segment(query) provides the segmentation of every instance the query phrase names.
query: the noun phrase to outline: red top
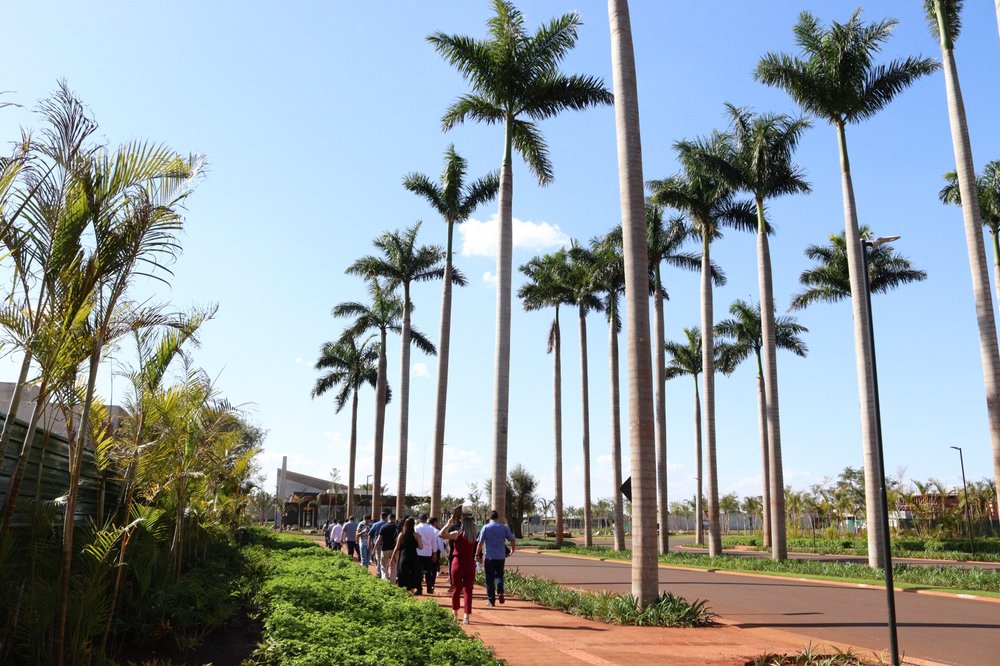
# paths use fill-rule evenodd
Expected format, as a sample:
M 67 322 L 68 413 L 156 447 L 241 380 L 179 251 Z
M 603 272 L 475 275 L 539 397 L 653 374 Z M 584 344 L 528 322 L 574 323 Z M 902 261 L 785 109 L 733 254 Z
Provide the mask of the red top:
M 460 565 L 464 566 L 469 565 L 474 566 L 475 557 L 475 553 L 477 546 L 476 542 L 469 543 L 463 534 L 460 534 L 454 542 L 455 546 L 455 553 Z

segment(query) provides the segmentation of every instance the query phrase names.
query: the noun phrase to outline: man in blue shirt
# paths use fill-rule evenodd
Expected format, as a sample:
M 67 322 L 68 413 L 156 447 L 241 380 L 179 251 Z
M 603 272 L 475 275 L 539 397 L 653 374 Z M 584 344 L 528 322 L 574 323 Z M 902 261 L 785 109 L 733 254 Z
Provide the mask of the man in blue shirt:
M 515 547 L 515 538 L 510 529 L 504 524 L 498 521 L 498 513 L 495 509 L 490 515 L 490 521 L 480 530 L 476 555 L 477 560 L 482 558 L 485 550 L 484 572 L 489 606 L 495 606 L 495 600 L 498 596 L 500 604 L 504 604 L 504 566 L 506 556 L 514 553 Z M 510 541 L 510 548 L 508 553 L 506 547 L 506 541 Z
M 380 550 L 373 549 L 375 542 L 382 528 L 387 522 L 389 511 L 383 511 L 381 515 L 381 519 L 373 523 L 368 533 L 368 547 L 370 554 L 376 565 L 376 575 L 381 578 L 384 572 L 382 559 Z

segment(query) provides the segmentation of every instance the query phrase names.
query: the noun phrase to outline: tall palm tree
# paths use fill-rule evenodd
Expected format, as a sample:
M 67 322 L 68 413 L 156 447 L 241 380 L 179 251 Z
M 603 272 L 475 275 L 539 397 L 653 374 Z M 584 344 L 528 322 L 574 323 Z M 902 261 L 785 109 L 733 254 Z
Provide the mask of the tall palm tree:
M 919 78 L 934 71 L 938 65 L 931 59 L 912 57 L 877 66 L 873 58 L 890 36 L 897 23 L 896 19 L 886 19 L 870 24 L 862 23 L 860 8 L 843 24 L 833 22 L 829 29 L 822 27 L 816 17 L 803 11 L 793 31 L 802 56 L 773 53 L 764 55 L 755 70 L 755 78 L 765 84 L 785 89 L 802 109 L 827 121 L 836 129 L 839 147 L 850 282 L 851 287 L 866 485 L 869 563 L 874 567 L 880 567 L 881 513 L 877 502 L 879 481 L 883 475 L 877 461 L 874 425 L 874 407 L 870 365 L 871 351 L 867 337 L 868 315 L 865 309 L 862 275 L 863 257 L 845 131 L 846 126 L 870 118 L 883 108 L 899 93 Z
M 545 140 L 534 122 L 555 116 L 564 111 L 612 103 L 613 97 L 598 77 L 562 74 L 558 65 L 575 46 L 581 21 L 577 13 L 567 13 L 538 29 L 532 37 L 526 34 L 522 12 L 505 0 L 493 0 L 494 15 L 487 22 L 489 37 L 484 40 L 438 32 L 427 37 L 435 49 L 469 81 L 473 90 L 451 105 L 442 119 L 442 128 L 447 131 L 468 119 L 504 127 L 504 144 L 499 187 L 497 274 L 497 326 L 495 364 L 492 500 L 501 520 L 505 520 L 509 391 L 512 250 L 512 152 L 516 148 L 541 186 L 547 184 L 554 178 Z
M 438 185 L 422 173 L 412 173 L 405 176 L 403 182 L 405 188 L 423 198 L 440 214 L 447 224 L 447 242 L 445 252 L 442 304 L 439 341 L 438 368 L 436 380 L 436 403 L 433 448 L 433 464 L 430 511 L 432 516 L 442 516 L 441 497 L 445 428 L 450 350 L 452 295 L 452 283 L 457 272 L 453 265 L 453 239 L 454 227 L 468 219 L 476 208 L 496 197 L 499 185 L 499 176 L 495 171 L 466 185 L 465 178 L 467 167 L 466 160 L 457 154 L 453 144 L 445 151 L 445 167 Z
M 719 352 L 723 371 L 729 374 L 741 363 L 753 355 L 756 359 L 760 433 L 763 468 L 763 537 L 765 546 L 771 545 L 772 534 L 779 533 L 771 527 L 775 520 L 784 523 L 783 512 L 774 510 L 778 503 L 773 502 L 772 494 L 775 490 L 772 480 L 773 463 L 771 463 L 767 411 L 763 349 L 764 345 L 760 304 L 753 306 L 741 300 L 735 300 L 729 310 L 733 318 L 720 321 L 715 327 L 715 335 L 722 339 Z M 776 317 L 774 335 L 776 348 L 789 350 L 799 356 L 805 356 L 808 348 L 798 335 L 809 331 L 792 317 Z
M 998 350 L 996 322 L 992 302 L 985 251 L 980 230 L 983 224 L 967 121 L 954 51 L 954 44 L 960 33 L 962 0 L 925 0 L 931 33 L 939 40 L 943 60 L 948 108 L 959 193 L 962 204 L 963 217 L 970 267 L 986 393 L 986 399 L 995 481 L 1000 485 L 1000 354 Z
M 983 227 L 987 229 L 990 233 L 994 264 L 993 269 L 994 282 L 1000 299 L 1000 161 L 995 160 L 986 164 L 981 175 L 976 178 L 976 188 Z M 947 185 L 939 192 L 939 197 L 943 203 L 961 205 L 961 195 L 957 172 L 952 171 L 944 175 Z
M 438 246 L 417 246 L 416 239 L 422 223 L 418 222 L 404 231 L 385 232 L 374 240 L 374 244 L 381 252 L 381 256 L 370 255 L 358 259 L 347 269 L 347 273 L 368 278 L 383 279 L 388 290 L 402 289 L 400 393 L 400 430 L 396 512 L 398 516 L 404 516 L 408 450 L 408 423 L 412 302 L 410 296 L 411 283 L 443 278 L 444 268 L 441 264 L 445 252 Z M 452 272 L 452 278 L 456 284 L 463 285 L 467 282 L 460 273 Z M 435 353 L 432 345 L 427 353 Z
M 571 247 L 568 251 L 569 267 L 566 278 L 571 302 L 577 307 L 580 338 L 581 395 L 582 399 L 582 433 L 584 496 L 583 512 L 584 526 L 584 544 L 588 547 L 592 545 L 592 521 L 591 498 L 590 457 L 589 379 L 587 324 L 586 317 L 592 311 L 601 311 L 603 307 L 598 295 L 598 265 L 594 253 L 574 240 Z
M 768 454 L 770 469 L 765 478 L 772 486 L 765 496 L 770 498 L 769 514 L 776 517 L 769 526 L 774 535 L 765 535 L 765 542 L 772 546 L 772 558 L 782 560 L 787 558 L 783 498 L 783 470 L 781 452 L 779 401 L 776 356 L 776 329 L 771 262 L 768 238 L 768 225 L 765 219 L 765 202 L 769 199 L 788 194 L 810 192 L 800 168 L 793 163 L 792 156 L 802 134 L 810 126 L 806 119 L 794 119 L 786 115 L 767 114 L 757 115 L 750 110 L 726 104 L 730 120 L 733 150 L 721 164 L 722 171 L 734 187 L 752 195 L 756 204 L 758 280 L 761 308 L 764 315 L 761 322 L 763 375 Z
M 554 499 L 556 544 L 561 547 L 563 541 L 564 525 L 562 457 L 562 404 L 561 381 L 561 335 L 559 317 L 559 305 L 572 305 L 571 295 L 567 283 L 567 275 L 569 268 L 569 259 L 565 248 L 556 252 L 534 258 L 518 269 L 529 279 L 519 290 L 518 295 L 526 311 L 533 311 L 548 307 L 554 308 L 554 314 L 548 337 L 547 352 L 553 354 L 554 473 L 555 495 Z
M 617 551 L 625 550 L 624 533 L 624 510 L 621 489 L 622 483 L 619 355 L 618 336 L 621 330 L 620 300 L 625 288 L 624 262 L 621 247 L 621 225 L 605 236 L 593 239 L 590 248 L 596 260 L 596 284 L 603 297 L 602 307 L 609 323 L 609 354 L 612 444 L 612 507 L 614 518 L 614 546 Z
M 360 389 L 365 382 L 376 388 L 378 383 L 378 361 L 380 353 L 376 343 L 370 339 L 360 341 L 355 336 L 345 335 L 336 341 L 324 343 L 314 369 L 326 371 L 317 380 L 311 392 L 313 398 L 321 396 L 331 390 L 335 390 L 335 413 L 340 413 L 350 397 L 351 401 L 351 431 L 349 449 L 347 505 L 347 516 L 354 515 L 354 492 L 356 476 L 357 432 L 357 415 Z M 390 396 L 390 387 L 386 386 L 386 401 Z
M 696 486 L 695 506 L 696 522 L 695 530 L 697 543 L 704 543 L 704 533 L 703 520 L 704 510 L 702 504 L 704 479 L 703 475 L 701 398 L 699 393 L 698 376 L 704 371 L 703 356 L 703 342 L 700 327 L 684 328 L 686 342 L 680 343 L 669 341 L 665 343 L 665 349 L 670 358 L 665 370 L 667 380 L 690 374 L 694 383 L 695 460 Z
M 660 553 L 666 554 L 669 550 L 669 532 L 667 528 L 669 513 L 667 473 L 667 435 L 666 431 L 665 358 L 664 352 L 665 336 L 664 301 L 667 296 L 662 275 L 662 264 L 693 271 L 699 270 L 701 262 L 698 254 L 680 251 L 680 247 L 695 235 L 682 218 L 675 218 L 665 225 L 662 208 L 647 201 L 645 209 L 650 267 L 654 306 L 654 362 L 656 430 L 656 451 L 659 540 Z M 725 275 L 713 264 L 712 269 L 714 284 L 719 286 L 725 283 Z
M 756 217 L 751 203 L 736 200 L 733 190 L 714 168 L 714 164 L 731 150 L 728 137 L 715 132 L 710 138 L 679 142 L 675 145 L 684 173 L 649 183 L 654 203 L 670 206 L 684 213 L 702 240 L 701 267 L 701 316 L 703 373 L 705 409 L 705 432 L 708 473 L 709 552 L 712 557 L 721 555 L 722 549 L 719 519 L 715 418 L 714 363 L 712 267 L 710 252 L 711 241 L 721 236 L 721 228 L 726 227 L 747 231 L 756 230 Z
M 359 338 L 372 331 L 379 336 L 378 348 L 379 352 L 376 385 L 376 398 L 372 515 L 378 515 L 381 509 L 382 489 L 381 479 L 383 456 L 385 409 L 388 399 L 386 347 L 388 332 L 401 333 L 404 308 L 403 300 L 391 292 L 379 278 L 373 276 L 368 282 L 370 303 L 354 302 L 343 302 L 332 309 L 333 316 L 355 319 L 344 334 Z M 410 328 L 410 339 L 423 353 L 434 354 L 434 346 L 421 332 Z
M 627 366 L 632 484 L 632 593 L 640 607 L 647 607 L 659 598 L 656 538 L 656 487 L 653 412 L 651 382 L 650 340 L 646 269 L 643 262 L 647 247 L 645 220 L 641 144 L 635 64 L 628 0 L 609 0 L 608 5 L 613 80 L 616 93 L 615 113 L 626 287 Z
M 802 272 L 799 279 L 805 290 L 793 296 L 790 310 L 799 310 L 818 302 L 837 302 L 851 297 L 848 250 L 844 234 L 832 234 L 828 245 L 811 245 L 805 249 L 806 256 L 816 262 L 815 266 Z M 869 250 L 868 264 L 869 268 L 868 279 L 872 293 L 886 293 L 904 284 L 926 280 L 926 272 L 914 268 L 910 260 L 895 252 L 891 243 L 885 243 Z M 872 237 L 872 231 L 865 225 L 860 228 L 860 239 L 869 241 Z

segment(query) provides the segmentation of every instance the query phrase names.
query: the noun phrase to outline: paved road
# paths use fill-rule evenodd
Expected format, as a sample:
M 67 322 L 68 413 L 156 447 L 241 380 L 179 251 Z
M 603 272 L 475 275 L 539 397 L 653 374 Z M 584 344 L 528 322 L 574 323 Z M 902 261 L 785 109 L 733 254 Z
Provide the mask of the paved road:
M 828 585 L 818 582 L 665 568 L 660 567 L 660 588 L 690 599 L 707 599 L 711 609 L 728 622 L 744 628 L 767 628 L 791 631 L 819 639 L 845 643 L 877 651 L 888 647 L 884 589 Z M 896 600 L 900 650 L 906 656 L 965 666 L 995 666 L 1000 663 L 1000 603 L 897 591 Z M 537 575 L 579 588 L 625 592 L 631 589 L 630 564 L 519 551 L 508 562 L 508 567 L 527 575 Z

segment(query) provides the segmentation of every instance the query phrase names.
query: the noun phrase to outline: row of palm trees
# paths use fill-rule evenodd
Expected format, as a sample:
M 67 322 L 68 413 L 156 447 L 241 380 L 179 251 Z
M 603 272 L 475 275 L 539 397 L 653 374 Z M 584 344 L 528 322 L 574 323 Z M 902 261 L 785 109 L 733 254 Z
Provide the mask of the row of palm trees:
M 471 90 L 446 109 L 441 126 L 446 131 L 468 120 L 504 126 L 504 148 L 498 183 L 497 330 L 495 364 L 492 504 L 503 513 L 505 496 L 510 355 L 509 346 L 512 258 L 512 152 L 518 151 L 541 185 L 553 179 L 553 167 L 536 122 L 562 113 L 614 102 L 620 178 L 627 371 L 633 501 L 633 592 L 643 606 L 656 599 L 657 501 L 665 514 L 665 428 L 655 428 L 654 411 L 663 415 L 662 308 L 654 301 L 656 343 L 651 340 L 648 308 L 650 235 L 647 226 L 634 57 L 627 0 L 609 0 L 614 97 L 596 77 L 563 74 L 558 66 L 577 42 L 580 19 L 576 13 L 564 14 L 529 35 L 522 14 L 509 2 L 494 0 L 485 40 L 436 32 L 427 39 L 468 82 Z M 649 182 L 652 203 L 678 210 L 702 240 L 702 374 L 709 475 L 707 482 L 710 515 L 718 515 L 718 491 L 715 473 L 714 328 L 710 245 L 726 227 L 756 231 L 761 310 L 761 375 L 764 388 L 771 515 L 784 516 L 780 424 L 776 362 L 776 328 L 765 203 L 778 196 L 809 190 L 792 156 L 807 120 L 731 106 L 729 131 L 675 144 L 681 169 L 675 176 Z M 771 53 L 762 57 L 754 76 L 764 84 L 785 89 L 805 113 L 827 121 L 837 132 L 845 206 L 844 252 L 853 307 L 867 495 L 871 564 L 878 565 L 877 480 L 883 475 L 875 455 L 870 354 L 862 284 L 863 249 L 846 142 L 846 127 L 872 117 L 913 82 L 939 68 L 930 58 L 911 57 L 879 64 L 875 58 L 897 23 L 893 18 L 865 24 L 858 10 L 845 22 L 824 27 L 814 15 L 802 13 L 794 31 L 799 54 Z M 957 175 L 972 268 L 996 476 L 1000 478 L 1000 364 L 980 228 L 981 222 L 967 131 L 952 49 L 959 32 L 959 0 L 926 0 L 933 35 L 940 39 L 956 153 Z M 784 520 L 771 520 L 772 557 L 785 558 Z M 444 392 L 439 390 L 435 454 L 435 488 L 440 480 L 438 433 L 443 431 Z M 722 551 L 717 519 L 709 521 L 709 549 L 714 556 Z M 384 409 L 384 362 L 379 365 L 378 409 Z M 376 457 L 380 457 L 381 435 L 376 420 Z M 736 198 L 741 191 L 752 197 L 745 202 Z M 651 355 L 657 355 L 655 382 Z
M 165 145 L 136 141 L 111 150 L 95 140 L 97 124 L 64 82 L 38 107 L 43 126 L 37 133 L 24 132 L 11 155 L 0 160 L 0 237 L 12 282 L 4 292 L 0 319 L 7 351 L 22 354 L 22 362 L 0 434 L 0 451 L 7 452 L 21 436 L 0 512 L 0 566 L 3 597 L 10 601 L 0 622 L 11 640 L 0 642 L 0 661 L 33 652 L 46 663 L 74 662 L 107 646 L 115 615 L 128 604 L 144 604 L 149 584 L 139 585 L 131 557 L 166 550 L 170 580 L 178 580 L 205 524 L 235 526 L 244 508 L 262 433 L 250 426 L 182 350 L 194 342 L 199 325 L 214 315 L 214 308 L 181 313 L 135 300 L 133 286 L 143 277 L 167 283 L 170 262 L 179 254 L 184 203 L 201 177 L 204 161 L 199 155 L 183 157 Z M 113 416 L 96 391 L 98 371 L 109 349 L 130 340 L 135 344 L 136 366 L 124 372 L 131 390 L 122 414 Z M 57 480 L 60 496 L 48 496 L 40 484 L 25 484 L 32 473 L 40 480 L 39 451 L 58 419 L 65 426 L 69 466 Z M 92 474 L 99 474 L 96 514 L 88 515 L 81 505 L 81 489 L 94 483 Z M 22 403 L 34 403 L 27 424 L 16 421 Z M 172 383 L 168 370 L 181 364 L 181 379 Z

